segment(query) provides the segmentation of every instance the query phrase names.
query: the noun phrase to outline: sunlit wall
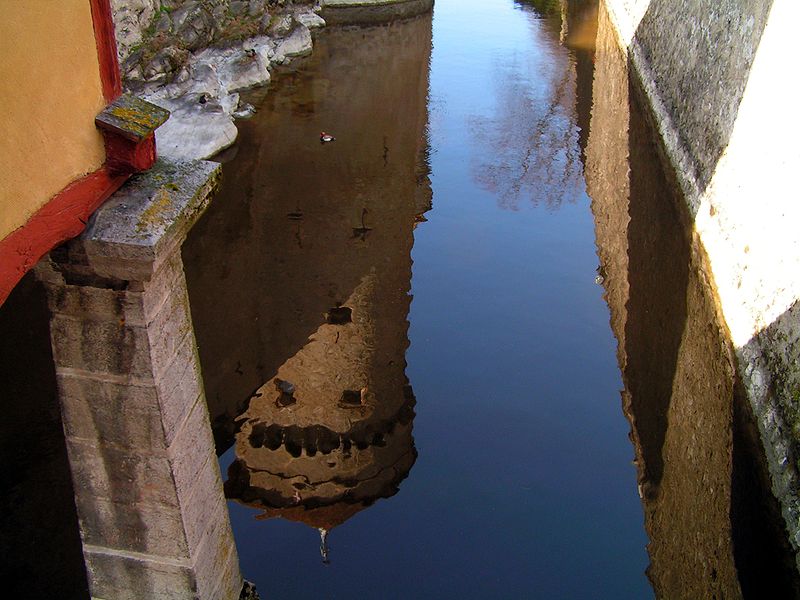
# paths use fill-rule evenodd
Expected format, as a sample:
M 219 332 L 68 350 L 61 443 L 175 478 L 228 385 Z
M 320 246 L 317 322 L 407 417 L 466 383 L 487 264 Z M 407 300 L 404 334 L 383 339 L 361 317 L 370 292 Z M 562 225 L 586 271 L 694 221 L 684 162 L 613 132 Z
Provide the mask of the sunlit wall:
M 0 173 L 0 240 L 25 223 L 30 216 L 72 181 L 99 168 L 105 159 L 102 137 L 94 125 L 94 118 L 105 106 L 102 89 L 89 0 L 30 1 L 0 0 L 0 97 Z

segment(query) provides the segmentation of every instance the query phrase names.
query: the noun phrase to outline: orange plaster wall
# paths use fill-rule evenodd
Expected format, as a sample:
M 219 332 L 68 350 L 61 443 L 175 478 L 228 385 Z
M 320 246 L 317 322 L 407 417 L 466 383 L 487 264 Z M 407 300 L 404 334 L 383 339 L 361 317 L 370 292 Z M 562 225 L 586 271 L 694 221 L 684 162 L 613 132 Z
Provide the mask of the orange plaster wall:
M 25 223 L 29 217 L 72 181 L 100 168 L 105 160 L 103 140 L 94 123 L 94 118 L 106 105 L 103 95 L 89 0 L 0 0 L 0 103 L 0 240 Z

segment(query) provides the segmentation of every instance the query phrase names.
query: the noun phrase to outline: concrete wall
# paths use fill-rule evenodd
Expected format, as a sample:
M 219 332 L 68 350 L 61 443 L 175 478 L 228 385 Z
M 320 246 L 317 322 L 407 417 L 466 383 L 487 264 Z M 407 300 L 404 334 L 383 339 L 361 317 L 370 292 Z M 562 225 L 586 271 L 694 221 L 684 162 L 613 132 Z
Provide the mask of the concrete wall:
M 797 401 L 800 396 L 800 346 L 795 304 L 800 295 L 800 232 L 797 228 L 800 206 L 795 200 L 794 174 L 800 167 L 800 152 L 795 142 L 800 130 L 793 113 L 792 76 L 782 72 L 792 49 L 794 24 L 800 16 L 800 6 L 791 0 L 607 0 L 605 6 L 622 49 L 627 53 L 633 77 L 663 142 L 661 149 L 674 171 L 675 181 L 682 193 L 698 239 L 707 254 L 719 304 L 737 355 L 737 368 L 756 418 L 772 476 L 773 490 L 782 504 L 783 514 L 796 552 L 800 547 L 800 509 L 797 459 L 800 448 L 800 414 Z
M 3 17 L 0 21 L 0 132 L 0 155 L 3 175 L 0 179 L 0 239 L 24 224 L 31 215 L 73 180 L 99 168 L 105 159 L 102 137 L 95 127 L 94 118 L 105 106 L 102 89 L 89 0 L 62 0 L 58 2 L 23 2 L 15 0 L 0 0 Z

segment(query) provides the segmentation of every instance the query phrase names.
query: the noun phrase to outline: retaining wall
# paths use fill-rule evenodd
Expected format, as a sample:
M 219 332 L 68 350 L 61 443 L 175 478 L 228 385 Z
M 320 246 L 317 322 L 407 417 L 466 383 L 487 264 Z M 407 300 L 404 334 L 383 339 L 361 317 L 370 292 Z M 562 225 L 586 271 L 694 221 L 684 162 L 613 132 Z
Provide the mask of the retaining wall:
M 800 231 L 796 226 L 800 212 L 793 176 L 800 168 L 800 152 L 795 142 L 800 130 L 794 115 L 793 77 L 785 70 L 793 43 L 792 29 L 800 16 L 800 6 L 791 0 L 606 0 L 605 6 L 623 50 L 627 52 L 632 76 L 663 142 L 661 148 L 685 200 L 697 238 L 708 256 L 721 312 L 730 334 L 737 357 L 737 370 L 757 422 L 772 481 L 795 552 L 800 551 L 800 461 L 800 307 Z

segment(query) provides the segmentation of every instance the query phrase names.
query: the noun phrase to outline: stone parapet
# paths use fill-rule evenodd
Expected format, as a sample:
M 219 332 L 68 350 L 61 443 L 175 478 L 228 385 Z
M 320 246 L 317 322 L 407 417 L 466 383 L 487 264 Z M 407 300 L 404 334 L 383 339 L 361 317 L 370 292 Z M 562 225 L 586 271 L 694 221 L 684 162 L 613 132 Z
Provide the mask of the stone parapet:
M 372 24 L 383 23 L 398 19 L 409 18 L 431 11 L 435 0 L 321 0 L 321 15 L 329 25 L 355 24 Z
M 177 598 L 238 599 L 242 584 L 208 417 L 189 306 L 180 248 L 187 232 L 206 207 L 219 178 L 219 165 L 201 162 L 177 164 L 160 161 L 153 170 L 135 177 L 94 214 L 84 234 L 54 251 L 36 270 L 47 289 L 51 312 L 51 336 L 65 432 L 91 594 L 97 598 Z

